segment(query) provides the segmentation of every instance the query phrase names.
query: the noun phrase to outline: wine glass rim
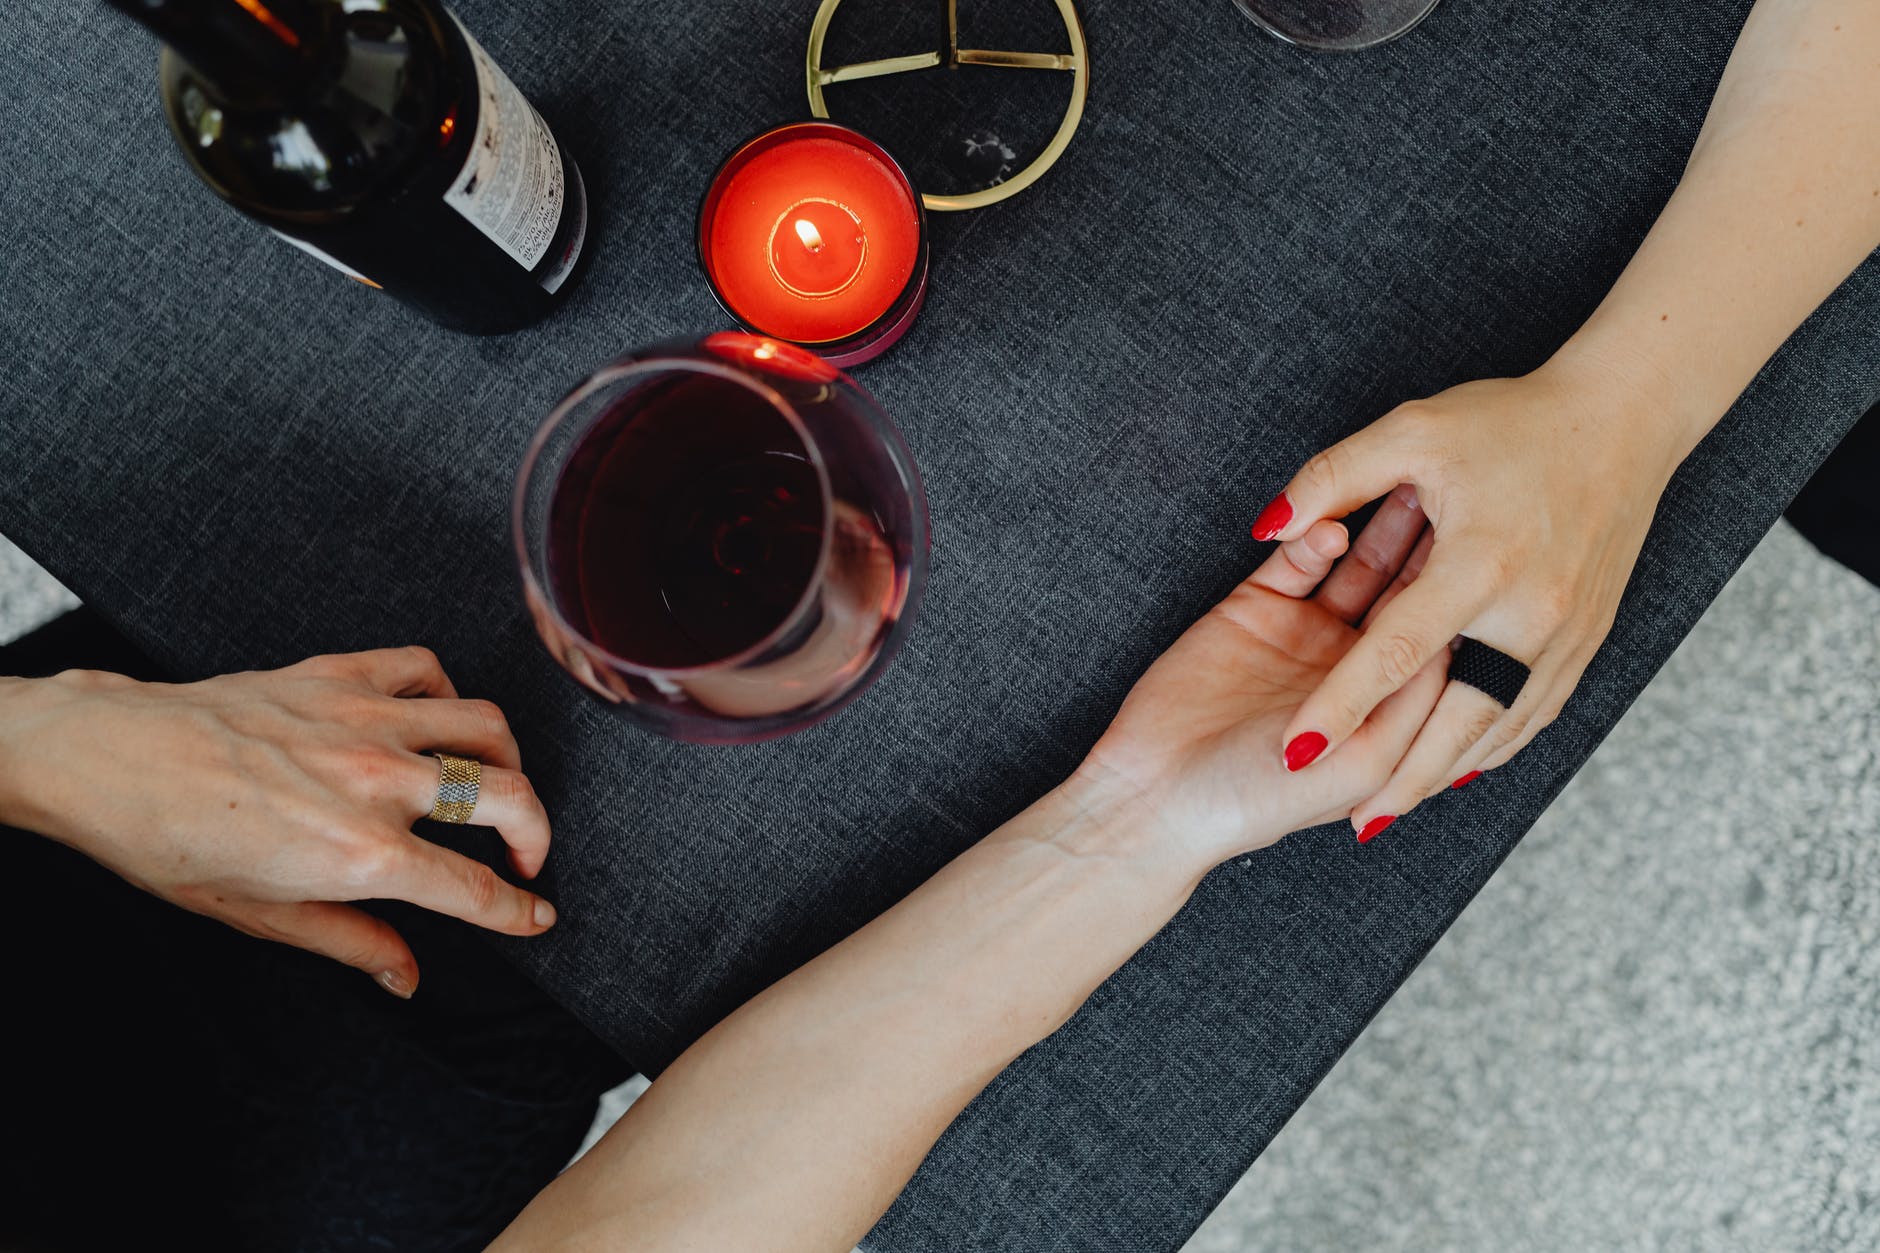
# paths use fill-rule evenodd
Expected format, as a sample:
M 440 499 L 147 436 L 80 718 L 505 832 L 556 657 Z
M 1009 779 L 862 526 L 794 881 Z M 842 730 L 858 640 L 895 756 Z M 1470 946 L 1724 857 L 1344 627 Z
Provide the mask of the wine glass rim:
M 835 498 L 822 451 L 789 399 L 755 374 L 701 355 L 687 356 L 670 344 L 656 347 L 648 357 L 629 353 L 595 370 L 564 397 L 541 423 L 527 450 L 517 476 L 512 502 L 512 530 L 516 554 L 526 590 L 538 600 L 557 628 L 609 665 L 640 676 L 687 676 L 730 669 L 757 658 L 798 627 L 815 600 L 826 576 L 835 526 Z M 568 621 L 552 588 L 537 576 L 530 555 L 524 520 L 526 501 L 546 444 L 579 403 L 623 381 L 662 373 L 694 373 L 714 376 L 745 387 L 767 402 L 792 427 L 816 473 L 822 504 L 821 536 L 816 562 L 800 596 L 778 625 L 747 648 L 692 666 L 657 667 L 623 658 Z M 560 482 L 550 486 L 551 502 Z
M 1314 52 L 1344 53 L 1369 51 L 1402 38 L 1422 23 L 1438 5 L 1441 0 L 1425 0 L 1421 9 L 1410 21 L 1384 35 L 1363 42 L 1349 43 L 1322 43 L 1299 37 L 1289 32 L 1253 7 L 1254 0 L 1234 0 L 1236 7 L 1259 28 L 1280 43 Z

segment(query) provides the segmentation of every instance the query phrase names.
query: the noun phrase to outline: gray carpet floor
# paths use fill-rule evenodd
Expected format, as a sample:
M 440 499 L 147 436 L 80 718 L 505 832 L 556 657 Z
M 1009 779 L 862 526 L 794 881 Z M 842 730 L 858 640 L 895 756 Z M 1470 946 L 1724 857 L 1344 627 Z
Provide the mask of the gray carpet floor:
M 77 599 L 55 582 L 17 548 L 0 536 L 0 642 L 10 641 L 76 605 Z
M 1192 1241 L 1188 1253 L 1258 1250 L 1831 1250 L 1880 1248 L 1880 592 L 1824 558 L 1784 525 L 1771 534 L 1640 701 L 1458 923 Z M 0 640 L 54 613 L 70 599 L 0 540 Z M 609 1099 L 598 1132 L 638 1091 L 632 1084 Z

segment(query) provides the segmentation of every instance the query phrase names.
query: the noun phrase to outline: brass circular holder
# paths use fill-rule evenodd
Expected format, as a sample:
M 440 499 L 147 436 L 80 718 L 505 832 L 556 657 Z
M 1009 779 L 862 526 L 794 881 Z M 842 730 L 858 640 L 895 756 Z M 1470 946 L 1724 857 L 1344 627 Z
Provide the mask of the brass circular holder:
M 822 0 L 810 32 L 807 56 L 807 85 L 811 112 L 819 119 L 831 118 L 823 91 L 827 85 L 933 68 L 972 65 L 1006 68 L 1070 71 L 1073 75 L 1071 99 L 1057 131 L 1031 164 L 998 184 L 960 195 L 921 194 L 923 203 L 930 211 L 949 212 L 981 208 L 1003 201 L 1034 183 L 1058 160 L 1069 145 L 1081 119 L 1089 88 L 1089 55 L 1081 21 L 1072 0 L 1054 0 L 1070 38 L 1071 52 L 1063 54 L 970 49 L 959 48 L 957 0 L 944 0 L 948 39 L 944 50 L 874 60 L 825 69 L 820 64 L 828 29 L 841 0 Z

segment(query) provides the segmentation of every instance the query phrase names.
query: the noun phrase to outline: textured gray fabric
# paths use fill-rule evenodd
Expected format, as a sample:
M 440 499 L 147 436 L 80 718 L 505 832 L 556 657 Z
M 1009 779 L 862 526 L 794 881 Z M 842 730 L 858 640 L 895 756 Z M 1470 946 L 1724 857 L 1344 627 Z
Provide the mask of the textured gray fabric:
M 436 646 L 463 689 L 504 703 L 556 821 L 557 929 L 508 952 L 636 1062 L 655 1069 L 731 1006 L 864 920 L 1069 770 L 1148 658 L 1257 559 L 1245 524 L 1301 459 L 1400 400 L 1470 377 L 1530 368 L 1590 310 L 1671 188 L 1747 5 L 1525 5 L 1449 0 L 1411 37 L 1360 57 L 1315 57 L 1262 40 L 1228 4 L 1086 4 L 1097 70 L 1085 129 L 1057 171 L 1005 207 L 934 223 L 934 284 L 920 325 L 862 378 L 900 421 L 926 477 L 935 522 L 934 579 L 907 651 L 873 692 L 826 726 L 779 744 L 725 751 L 664 744 L 617 723 L 552 670 L 520 610 L 504 532 L 508 479 L 536 419 L 570 383 L 617 348 L 719 323 L 688 243 L 699 190 L 731 144 L 765 124 L 802 115 L 800 55 L 809 6 L 466 1 L 459 12 L 576 150 L 597 201 L 595 269 L 561 317 L 526 334 L 477 342 L 436 330 L 279 245 L 191 182 L 157 114 L 148 45 L 96 8 L 6 7 L 0 199 L 0 528 L 159 657 L 189 673 L 286 662 L 310 652 L 419 640 Z M 1367 849 L 1339 830 L 1306 834 L 1213 875 L 1186 912 L 1057 1036 L 1012 1067 L 954 1127 L 870 1243 L 883 1250 L 1177 1247 L 1460 910 L 1669 652 L 1827 449 L 1875 397 L 1880 268 L 1870 262 L 1796 337 L 1674 481 L 1611 641 L 1559 723 L 1513 766 L 1407 819 Z

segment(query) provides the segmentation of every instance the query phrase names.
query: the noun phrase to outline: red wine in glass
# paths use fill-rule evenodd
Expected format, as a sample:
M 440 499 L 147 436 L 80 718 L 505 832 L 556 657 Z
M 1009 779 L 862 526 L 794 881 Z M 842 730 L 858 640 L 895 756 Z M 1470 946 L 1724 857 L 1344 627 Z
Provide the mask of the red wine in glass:
M 516 535 L 529 605 L 550 652 L 582 683 L 663 734 L 707 742 L 739 742 L 788 733 L 819 720 L 857 694 L 887 665 L 907 628 L 924 578 L 927 539 L 925 506 L 916 472 L 898 435 L 862 389 L 812 353 L 754 335 L 725 334 L 622 358 L 577 388 L 539 431 L 517 486 Z
M 553 508 L 549 546 L 551 589 L 572 625 L 604 650 L 654 669 L 702 666 L 743 652 L 783 624 L 812 585 L 821 559 L 824 512 L 819 477 L 794 429 L 759 395 L 734 383 L 702 374 L 657 384 L 618 403 L 584 438 L 564 472 Z

